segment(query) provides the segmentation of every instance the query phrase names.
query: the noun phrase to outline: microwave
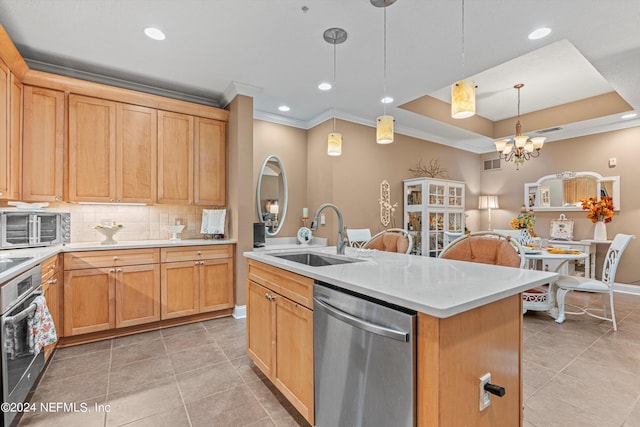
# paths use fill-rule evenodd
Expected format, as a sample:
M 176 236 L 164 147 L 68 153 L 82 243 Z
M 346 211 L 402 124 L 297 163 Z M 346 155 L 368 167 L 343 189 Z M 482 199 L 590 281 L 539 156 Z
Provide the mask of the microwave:
M 20 248 L 45 246 L 69 243 L 71 226 L 69 213 L 38 211 L 16 210 L 7 210 L 0 212 L 0 248 L 4 249 L 11 248 Z

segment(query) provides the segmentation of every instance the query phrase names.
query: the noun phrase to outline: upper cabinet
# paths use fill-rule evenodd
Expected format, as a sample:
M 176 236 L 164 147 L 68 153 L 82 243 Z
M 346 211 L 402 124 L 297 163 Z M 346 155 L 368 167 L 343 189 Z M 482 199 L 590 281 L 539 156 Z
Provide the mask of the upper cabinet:
M 69 201 L 75 201 L 152 203 L 156 201 L 156 146 L 157 140 L 156 111 L 150 108 L 128 105 L 100 99 L 70 94 L 69 99 Z
M 64 92 L 25 85 L 24 90 L 24 124 L 23 147 L 22 201 L 41 201 L 54 202 L 63 200 L 64 155 L 65 96 Z
M 158 111 L 158 202 L 169 204 L 196 204 L 204 206 L 220 206 L 226 204 L 226 123 L 215 120 L 164 111 Z
M 11 200 L 20 200 L 21 155 L 22 123 L 22 83 L 12 74 L 7 66 L 0 59 L 0 199 Z
M 620 176 L 604 177 L 598 173 L 589 171 L 577 172 L 566 171 L 556 174 L 543 176 L 534 183 L 524 183 L 524 205 L 538 211 L 582 211 L 581 199 L 592 198 L 598 199 L 602 196 L 611 196 L 615 210 L 620 210 Z

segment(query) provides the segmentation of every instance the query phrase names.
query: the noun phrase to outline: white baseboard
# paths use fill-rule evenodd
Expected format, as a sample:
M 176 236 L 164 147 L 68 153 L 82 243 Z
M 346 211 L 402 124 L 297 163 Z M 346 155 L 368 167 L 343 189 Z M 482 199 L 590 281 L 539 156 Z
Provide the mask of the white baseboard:
M 614 291 L 617 292 L 625 293 L 629 294 L 640 295 L 640 286 L 617 283 L 614 283 Z
M 241 319 L 246 318 L 246 305 L 242 305 L 244 306 L 235 306 L 232 315 L 235 319 Z

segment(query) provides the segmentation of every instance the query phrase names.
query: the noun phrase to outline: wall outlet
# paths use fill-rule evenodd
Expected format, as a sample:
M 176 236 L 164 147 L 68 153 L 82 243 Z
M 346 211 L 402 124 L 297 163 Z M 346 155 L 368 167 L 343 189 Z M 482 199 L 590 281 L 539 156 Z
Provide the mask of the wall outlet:
M 325 225 L 326 223 L 326 218 L 325 214 L 321 214 L 320 217 L 320 225 Z
M 608 164 L 610 168 L 615 167 L 617 163 L 617 159 L 614 157 L 610 158 L 609 157 L 609 162 Z
M 491 405 L 490 393 L 484 389 L 485 385 L 491 382 L 491 373 L 487 373 L 479 378 L 479 410 L 482 411 Z

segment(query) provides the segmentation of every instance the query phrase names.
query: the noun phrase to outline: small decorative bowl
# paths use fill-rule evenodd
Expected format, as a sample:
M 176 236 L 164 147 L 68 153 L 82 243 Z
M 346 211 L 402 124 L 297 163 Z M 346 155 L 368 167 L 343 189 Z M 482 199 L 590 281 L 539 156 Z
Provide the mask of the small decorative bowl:
M 172 241 L 176 241 L 181 240 L 178 234 L 180 234 L 183 230 L 185 226 L 184 224 L 180 225 L 172 225 L 168 226 L 168 230 L 172 235 L 172 237 L 168 240 Z
M 103 245 L 115 244 L 118 242 L 113 239 L 114 235 L 123 229 L 123 225 L 118 225 L 120 226 L 108 227 L 100 226 L 96 226 L 95 229 L 102 234 L 106 238 L 100 243 Z

